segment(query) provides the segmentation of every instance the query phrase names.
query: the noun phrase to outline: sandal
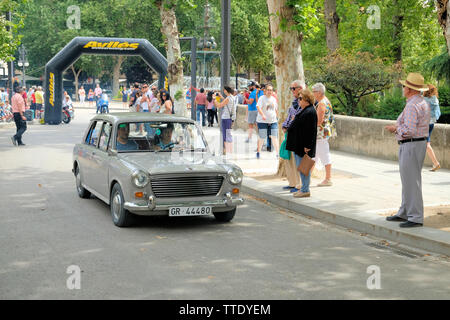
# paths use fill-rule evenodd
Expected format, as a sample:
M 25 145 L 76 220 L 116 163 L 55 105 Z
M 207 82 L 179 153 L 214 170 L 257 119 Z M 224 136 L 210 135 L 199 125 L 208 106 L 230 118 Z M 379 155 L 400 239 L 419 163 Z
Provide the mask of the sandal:
M 330 181 L 332 180 L 325 180 L 319 184 L 318 183 L 318 187 L 322 187 L 331 186 L 334 184 Z
M 434 171 L 432 172 L 436 171 L 441 168 L 440 164 L 439 163 L 435 166 L 433 165 L 432 169 L 429 171 Z

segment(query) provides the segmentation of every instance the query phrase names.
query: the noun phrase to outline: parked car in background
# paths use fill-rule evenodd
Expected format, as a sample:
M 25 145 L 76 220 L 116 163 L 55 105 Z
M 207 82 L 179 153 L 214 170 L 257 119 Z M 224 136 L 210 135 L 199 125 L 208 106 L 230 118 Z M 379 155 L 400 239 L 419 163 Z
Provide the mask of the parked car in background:
M 237 206 L 243 203 L 240 191 L 243 175 L 242 170 L 236 165 L 224 162 L 211 154 L 201 129 L 193 120 L 172 115 L 149 113 L 112 113 L 96 115 L 90 122 L 81 142 L 73 148 L 73 172 L 76 179 L 76 189 L 80 198 L 88 198 L 92 194 L 110 205 L 112 219 L 115 225 L 120 227 L 129 226 L 132 222 L 134 214 L 141 215 L 165 215 L 172 217 L 214 215 L 217 220 L 225 222 L 232 220 L 235 215 Z

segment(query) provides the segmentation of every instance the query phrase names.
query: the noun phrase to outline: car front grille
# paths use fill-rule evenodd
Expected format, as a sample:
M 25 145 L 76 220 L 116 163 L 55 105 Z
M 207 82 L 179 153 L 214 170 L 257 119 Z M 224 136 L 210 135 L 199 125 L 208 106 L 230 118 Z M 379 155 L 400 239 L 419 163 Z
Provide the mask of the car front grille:
M 215 196 L 219 192 L 223 182 L 224 177 L 215 175 L 216 176 L 207 176 L 175 177 L 171 177 L 151 178 L 151 184 L 152 190 L 156 198 L 166 198 L 189 197 Z

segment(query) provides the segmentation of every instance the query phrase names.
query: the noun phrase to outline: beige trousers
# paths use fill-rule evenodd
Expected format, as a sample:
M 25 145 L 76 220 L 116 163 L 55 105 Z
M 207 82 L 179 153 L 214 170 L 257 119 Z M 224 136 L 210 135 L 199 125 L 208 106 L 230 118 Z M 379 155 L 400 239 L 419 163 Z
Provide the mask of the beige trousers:
M 301 187 L 300 178 L 300 176 L 296 166 L 294 154 L 293 152 L 290 152 L 290 160 L 284 160 L 285 162 L 286 173 L 289 185 L 289 186 L 298 188 Z

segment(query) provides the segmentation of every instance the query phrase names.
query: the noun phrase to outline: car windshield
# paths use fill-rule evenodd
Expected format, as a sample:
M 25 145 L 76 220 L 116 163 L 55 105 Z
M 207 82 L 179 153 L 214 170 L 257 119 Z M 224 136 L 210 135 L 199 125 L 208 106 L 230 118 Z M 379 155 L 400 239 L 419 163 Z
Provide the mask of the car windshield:
M 190 123 L 180 122 L 151 121 L 138 123 L 134 122 L 123 123 L 119 124 L 117 131 L 116 148 L 119 152 L 168 152 L 191 151 L 198 151 L 202 152 L 207 150 L 207 145 L 199 128 L 195 125 Z

